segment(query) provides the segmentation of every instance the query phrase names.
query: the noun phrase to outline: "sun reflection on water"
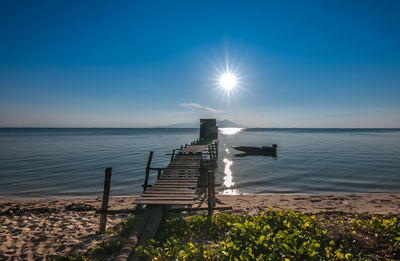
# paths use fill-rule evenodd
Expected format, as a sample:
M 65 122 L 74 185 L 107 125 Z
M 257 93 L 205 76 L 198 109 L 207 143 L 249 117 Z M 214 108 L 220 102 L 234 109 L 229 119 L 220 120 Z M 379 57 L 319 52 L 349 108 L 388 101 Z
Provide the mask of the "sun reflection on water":
M 233 177 L 231 167 L 233 164 L 233 162 L 230 157 L 230 150 L 229 148 L 231 147 L 230 142 L 231 136 L 232 136 L 240 132 L 244 128 L 219 128 L 219 130 L 220 134 L 225 135 L 227 136 L 223 138 L 226 140 L 223 144 L 225 156 L 223 159 L 224 167 L 223 173 L 224 175 L 223 180 L 224 180 L 223 184 L 225 188 L 222 193 L 224 195 L 239 195 L 239 190 L 235 188 L 235 184 L 233 181 Z
M 233 163 L 232 161 L 226 158 L 222 161 L 225 163 L 225 167 L 224 172 L 225 173 L 224 180 L 224 185 L 228 188 L 229 188 L 234 185 L 232 174 L 230 167 Z
M 234 162 L 226 158 L 224 158 L 223 161 L 225 164 L 224 173 L 225 175 L 223 179 L 224 179 L 224 185 L 227 189 L 224 190 L 222 194 L 225 195 L 238 195 L 239 193 L 238 189 L 236 189 L 230 188 L 236 184 L 233 181 L 232 170 L 231 172 L 230 167 L 233 163 Z M 227 148 L 227 152 L 229 152 L 229 151 Z
M 219 128 L 219 132 L 220 130 L 221 134 L 228 135 L 230 136 L 231 135 L 237 134 L 239 132 L 244 128 Z

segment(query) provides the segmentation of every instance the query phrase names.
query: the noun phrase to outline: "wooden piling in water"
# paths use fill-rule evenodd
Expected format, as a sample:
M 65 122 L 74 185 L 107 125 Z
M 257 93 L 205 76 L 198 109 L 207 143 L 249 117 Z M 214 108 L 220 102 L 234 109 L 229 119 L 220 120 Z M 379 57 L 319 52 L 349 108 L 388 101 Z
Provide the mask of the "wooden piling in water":
M 175 149 L 173 149 L 170 161 L 171 163 L 175 155 Z
M 99 231 L 100 233 L 104 232 L 106 228 L 107 214 L 109 198 L 110 190 L 111 176 L 112 168 L 106 168 L 105 171 L 105 175 L 104 188 L 102 204 L 101 209 L 102 212 L 100 216 L 100 222 Z
M 146 168 L 145 179 L 143 187 L 143 192 L 145 192 L 148 186 L 149 173 L 152 159 L 153 155 L 153 151 L 150 151 L 148 160 Z

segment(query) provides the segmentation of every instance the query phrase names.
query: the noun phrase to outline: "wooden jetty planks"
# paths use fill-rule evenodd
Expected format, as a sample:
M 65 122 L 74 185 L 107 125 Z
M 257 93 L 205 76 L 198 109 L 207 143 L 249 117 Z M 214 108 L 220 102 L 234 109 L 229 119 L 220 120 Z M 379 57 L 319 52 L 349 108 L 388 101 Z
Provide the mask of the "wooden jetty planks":
M 192 181 L 194 180 L 178 179 L 158 179 L 155 184 L 195 184 L 195 185 L 197 184 L 197 180 Z
M 206 150 L 208 149 L 208 145 L 190 145 L 192 146 L 188 146 L 188 147 L 181 150 L 180 153 L 201 153 Z
M 198 179 L 200 175 L 200 168 L 202 160 L 202 153 L 208 149 L 208 145 L 191 145 L 181 150 L 179 154 L 172 156 L 170 163 L 155 183 L 144 192 L 139 198 L 135 200 L 135 203 L 140 204 L 146 204 L 155 205 L 159 204 L 166 205 L 192 205 L 193 201 L 196 196 L 195 192 L 198 186 Z
M 173 181 L 165 183 L 160 183 L 158 182 L 152 185 L 153 188 L 158 187 L 170 187 L 177 188 L 181 187 L 187 188 L 191 187 L 196 188 L 197 186 L 197 182 L 192 182 L 176 181 Z
M 160 191 L 157 193 L 154 192 L 154 191 L 151 193 L 147 192 L 142 194 L 142 197 L 161 197 L 178 198 L 193 199 L 193 195 L 194 196 L 196 195 L 193 193 L 174 194 L 168 193 L 161 191 Z
M 180 200 L 168 199 L 166 200 L 154 199 L 140 198 L 136 200 L 135 203 L 140 204 L 145 204 L 150 205 L 148 204 L 157 205 L 193 205 L 194 203 L 194 201 L 190 200 L 191 201 L 187 200 L 178 201 Z

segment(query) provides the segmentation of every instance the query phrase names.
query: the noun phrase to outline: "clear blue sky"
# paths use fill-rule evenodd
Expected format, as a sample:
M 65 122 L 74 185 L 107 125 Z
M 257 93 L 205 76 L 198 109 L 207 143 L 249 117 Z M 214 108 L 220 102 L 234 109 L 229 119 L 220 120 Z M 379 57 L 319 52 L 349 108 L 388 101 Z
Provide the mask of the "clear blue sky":
M 180 122 L 195 122 L 201 117 L 227 118 L 243 125 L 265 127 L 400 127 L 400 1 L 151 1 L 16 1 L 1 1 L 0 9 L 0 126 L 121 127 L 161 126 Z M 228 64 L 235 71 L 240 85 L 228 96 L 217 85 L 218 72 Z

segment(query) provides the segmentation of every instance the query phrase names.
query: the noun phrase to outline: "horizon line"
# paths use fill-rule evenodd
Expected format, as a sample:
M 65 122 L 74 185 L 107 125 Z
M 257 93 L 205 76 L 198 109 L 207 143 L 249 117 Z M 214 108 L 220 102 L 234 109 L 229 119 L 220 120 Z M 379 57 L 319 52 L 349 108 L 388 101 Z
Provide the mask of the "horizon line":
M 143 127 L 56 127 L 46 126 L 42 127 L 34 126 L 30 127 L 30 126 L 11 127 L 7 126 L 8 127 L 0 127 L 0 129 L 198 129 L 201 127 L 175 127 L 163 126 Z M 221 128 L 231 128 L 252 129 L 400 129 L 400 127 L 218 127 Z

